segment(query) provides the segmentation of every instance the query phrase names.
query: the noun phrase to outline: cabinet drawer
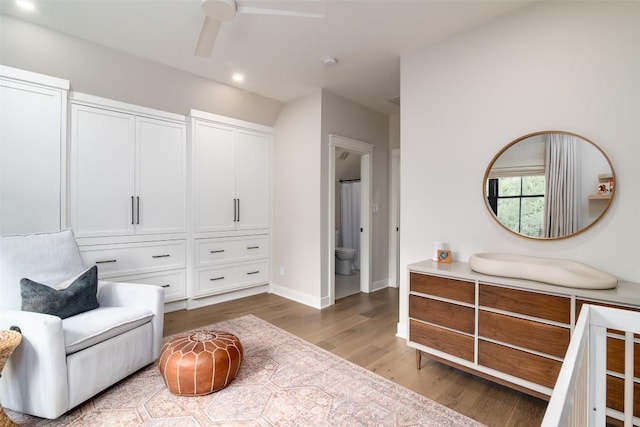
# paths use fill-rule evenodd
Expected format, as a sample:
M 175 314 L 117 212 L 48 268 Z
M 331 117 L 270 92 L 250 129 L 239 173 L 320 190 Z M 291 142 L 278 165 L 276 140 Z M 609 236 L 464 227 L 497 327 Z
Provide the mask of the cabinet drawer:
M 546 387 L 553 388 L 561 367 L 561 362 L 508 347 L 478 339 L 478 363 L 483 366 L 517 377 L 521 378 Z
M 475 287 L 474 282 L 470 282 L 459 280 L 411 272 L 410 275 L 410 291 L 417 292 L 454 300 L 471 304 L 475 304 Z
M 607 369 L 613 371 L 624 374 L 625 368 L 625 341 L 621 339 L 611 337 L 607 337 Z M 636 378 L 640 378 L 640 343 L 634 343 L 634 375 Z
M 520 290 L 499 287 L 485 284 L 481 284 L 479 291 L 479 305 L 520 314 L 563 323 L 568 325 L 570 322 L 570 316 L 571 302 L 570 298 Z
M 185 269 L 153 273 L 130 276 L 119 277 L 112 279 L 114 281 L 155 285 L 164 288 L 164 298 L 165 302 L 175 301 L 176 300 L 186 298 L 186 282 Z
M 260 262 L 237 264 L 218 268 L 201 270 L 198 274 L 198 280 L 196 286 L 196 296 L 205 296 L 262 284 L 267 283 L 269 279 L 268 261 L 262 261 Z
M 471 334 L 475 334 L 475 323 L 474 308 L 462 306 L 454 304 L 413 295 L 410 295 L 409 306 L 409 317 L 457 330 L 463 332 Z
M 473 337 L 422 323 L 414 320 L 410 320 L 410 341 L 415 342 L 460 358 L 470 361 L 474 361 L 474 339 Z
M 86 246 L 80 248 L 81 255 L 85 266 L 97 265 L 100 279 L 162 270 L 179 269 L 185 267 L 185 242 L 182 240 L 172 241 L 104 245 Z
M 560 358 L 564 358 L 570 339 L 570 330 L 566 328 L 489 312 L 483 310 L 479 310 L 478 321 L 479 335 L 483 337 L 555 356 Z
M 576 323 L 583 305 L 584 304 L 588 304 L 607 307 L 613 308 L 633 311 L 640 312 L 639 308 L 624 306 L 594 301 L 578 299 L 576 301 Z M 608 329 L 608 332 L 610 332 L 621 335 L 626 334 L 622 331 L 612 329 Z M 635 338 L 638 339 L 640 338 L 640 334 L 634 334 Z
M 267 257 L 269 256 L 269 236 L 244 236 L 242 237 L 200 239 L 196 240 L 196 246 L 195 250 L 197 267 L 220 264 Z

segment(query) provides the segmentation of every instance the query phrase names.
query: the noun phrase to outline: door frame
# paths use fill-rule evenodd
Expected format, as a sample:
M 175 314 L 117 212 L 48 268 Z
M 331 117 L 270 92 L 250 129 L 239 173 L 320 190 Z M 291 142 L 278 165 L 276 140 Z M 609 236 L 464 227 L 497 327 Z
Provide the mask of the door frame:
M 329 220 L 328 231 L 328 251 L 329 305 L 335 304 L 335 210 L 336 196 L 335 185 L 336 175 L 335 171 L 336 155 L 336 149 L 348 151 L 361 156 L 361 223 L 360 286 L 360 291 L 366 293 L 371 292 L 371 240 L 372 211 L 371 207 L 372 193 L 373 159 L 374 146 L 368 143 L 329 133 L 329 171 L 328 175 L 329 181 L 328 214 Z
M 400 255 L 400 236 L 399 232 L 400 222 L 400 148 L 394 148 L 390 150 L 389 161 L 390 161 L 389 168 L 390 183 L 389 188 L 389 210 L 390 214 L 389 223 L 389 287 L 399 287 L 400 281 Z

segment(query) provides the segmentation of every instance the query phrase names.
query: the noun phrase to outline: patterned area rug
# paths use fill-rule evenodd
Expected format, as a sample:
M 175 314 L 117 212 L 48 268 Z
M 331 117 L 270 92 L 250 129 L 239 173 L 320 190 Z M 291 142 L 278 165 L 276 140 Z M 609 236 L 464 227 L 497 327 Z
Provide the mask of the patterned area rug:
M 171 394 L 166 387 L 156 364 L 152 364 L 54 421 L 45 420 L 7 411 L 11 418 L 21 424 L 43 426 L 307 426 L 476 426 L 481 424 L 280 329 L 254 316 L 250 315 L 197 329 L 215 329 L 229 332 L 239 337 L 244 348 L 244 359 L 238 375 L 234 381 L 223 390 L 201 397 L 182 397 Z

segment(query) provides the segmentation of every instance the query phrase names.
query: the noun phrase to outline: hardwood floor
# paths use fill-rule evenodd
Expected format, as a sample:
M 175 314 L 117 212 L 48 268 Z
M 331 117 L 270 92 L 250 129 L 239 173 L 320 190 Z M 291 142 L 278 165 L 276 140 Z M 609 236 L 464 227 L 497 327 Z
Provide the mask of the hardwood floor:
M 165 314 L 165 336 L 248 314 L 252 314 L 302 338 L 465 415 L 489 426 L 540 426 L 547 402 L 512 390 L 449 367 L 423 356 L 422 367 L 418 372 L 415 367 L 415 350 L 408 348 L 404 340 L 395 336 L 398 316 L 398 289 L 388 288 L 369 294 L 357 294 L 341 299 L 333 306 L 323 310 L 319 310 L 270 294 L 263 294 L 189 311 L 183 310 Z

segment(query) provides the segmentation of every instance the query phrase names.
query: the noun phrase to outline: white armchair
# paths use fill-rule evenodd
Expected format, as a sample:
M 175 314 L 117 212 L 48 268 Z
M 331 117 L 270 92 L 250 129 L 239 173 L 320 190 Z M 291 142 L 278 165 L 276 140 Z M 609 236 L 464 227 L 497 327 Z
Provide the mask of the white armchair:
M 79 274 L 85 270 L 72 231 L 66 230 L 59 232 L 17 236 L 3 236 L 0 248 L 0 330 L 18 325 L 22 334 L 22 341 L 5 366 L 0 379 L 0 402 L 5 408 L 53 420 L 108 387 L 157 359 L 162 345 L 164 306 L 163 289 L 159 286 L 99 281 L 97 294 L 98 308 L 62 319 L 57 316 L 21 310 L 20 279 L 26 278 L 45 285 L 54 286 Z

